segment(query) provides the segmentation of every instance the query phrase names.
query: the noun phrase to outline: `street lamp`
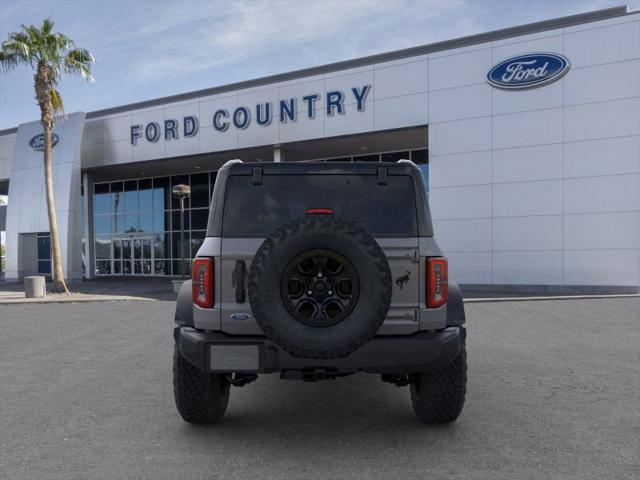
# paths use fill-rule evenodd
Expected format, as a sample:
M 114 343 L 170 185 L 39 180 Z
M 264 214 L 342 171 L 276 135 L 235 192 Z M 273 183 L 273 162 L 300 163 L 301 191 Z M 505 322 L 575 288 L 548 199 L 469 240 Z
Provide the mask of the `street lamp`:
M 184 220 L 184 204 L 185 200 L 190 196 L 190 188 L 188 185 L 181 184 L 173 186 L 172 191 L 173 195 L 180 200 L 180 252 L 181 260 L 180 265 L 179 274 L 184 277 L 185 276 L 185 272 L 184 268 L 185 264 L 185 258 L 184 245 L 185 241 Z

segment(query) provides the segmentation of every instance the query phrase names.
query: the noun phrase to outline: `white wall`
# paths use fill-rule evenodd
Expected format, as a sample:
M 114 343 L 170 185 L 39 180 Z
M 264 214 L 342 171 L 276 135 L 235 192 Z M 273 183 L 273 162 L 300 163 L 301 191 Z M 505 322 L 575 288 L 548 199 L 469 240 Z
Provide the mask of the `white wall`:
M 16 134 L 11 134 L 0 136 L 0 181 L 9 179 L 14 155 L 15 154 Z
M 49 228 L 44 179 L 43 153 L 30 148 L 29 142 L 32 137 L 42 132 L 41 122 L 37 121 L 19 125 L 15 151 L 15 159 L 12 163 L 7 211 L 7 236 L 6 279 L 19 279 L 23 274 L 20 264 L 20 248 L 19 235 L 25 233 L 49 232 Z M 80 169 L 80 149 L 85 117 L 84 113 L 72 113 L 56 123 L 54 131 L 59 137 L 59 142 L 52 148 L 54 191 L 62 257 L 63 270 L 67 278 L 73 279 L 82 277 L 80 222 Z
M 640 286 L 640 15 L 634 15 L 429 55 L 429 92 L 430 198 L 437 240 L 449 258 L 452 278 L 462 283 L 600 285 Z M 540 88 L 522 91 L 505 91 L 492 88 L 484 81 L 489 68 L 506 58 L 519 54 L 546 51 L 564 54 L 573 64 L 565 78 Z

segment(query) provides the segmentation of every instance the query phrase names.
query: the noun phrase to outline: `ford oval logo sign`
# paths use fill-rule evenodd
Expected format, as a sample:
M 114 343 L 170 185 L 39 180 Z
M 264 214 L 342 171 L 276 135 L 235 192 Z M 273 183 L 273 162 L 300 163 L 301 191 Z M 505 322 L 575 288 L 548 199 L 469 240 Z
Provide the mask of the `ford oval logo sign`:
M 38 134 L 31 138 L 29 144 L 34 150 L 39 151 L 44 151 L 45 145 L 44 134 Z M 54 133 L 52 133 L 52 140 L 51 144 L 52 148 L 58 143 L 59 137 Z
M 570 63 L 568 59 L 560 54 L 550 53 L 534 53 L 513 57 L 505 60 L 493 67 L 487 75 L 487 82 L 497 88 L 511 90 L 535 88 L 548 84 L 560 78 L 566 74 L 570 67 Z
M 251 317 L 248 313 L 240 312 L 238 313 L 232 313 L 230 316 L 231 319 L 235 321 L 245 321 L 251 318 Z

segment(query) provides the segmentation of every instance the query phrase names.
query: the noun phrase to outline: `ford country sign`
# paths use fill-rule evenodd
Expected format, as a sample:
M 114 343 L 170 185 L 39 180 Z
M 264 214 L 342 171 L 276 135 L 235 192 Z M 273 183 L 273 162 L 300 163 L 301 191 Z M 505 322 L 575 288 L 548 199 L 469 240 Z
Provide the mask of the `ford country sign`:
M 29 144 L 31 148 L 37 151 L 44 151 L 45 145 L 44 134 L 38 134 L 31 138 Z M 52 133 L 51 144 L 52 149 L 58 142 L 60 138 L 54 133 Z
M 526 89 L 538 87 L 548 84 L 560 78 L 566 74 L 570 67 L 570 63 L 568 59 L 560 54 L 550 53 L 533 53 L 531 54 L 521 55 L 507 59 L 492 68 L 487 75 L 487 82 L 497 88 L 511 90 Z

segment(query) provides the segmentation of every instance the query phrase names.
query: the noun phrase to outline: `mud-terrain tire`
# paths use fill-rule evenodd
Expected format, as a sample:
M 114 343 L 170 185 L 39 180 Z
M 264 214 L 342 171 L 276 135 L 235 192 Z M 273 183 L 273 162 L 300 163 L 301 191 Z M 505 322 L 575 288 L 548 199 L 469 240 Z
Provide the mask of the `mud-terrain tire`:
M 227 408 L 229 399 L 230 385 L 224 374 L 208 374 L 201 371 L 186 360 L 175 345 L 174 350 L 173 379 L 174 393 L 176 406 L 182 418 L 188 423 L 215 423 L 223 416 Z
M 413 375 L 410 389 L 413 408 L 418 418 L 426 423 L 433 424 L 449 423 L 455 421 L 461 413 L 465 400 L 467 375 L 466 350 L 464 346 L 457 357 L 450 363 L 437 371 Z
M 256 253 L 249 272 L 248 291 L 252 312 L 265 335 L 294 357 L 323 359 L 340 358 L 347 356 L 372 338 L 383 322 L 390 306 L 392 291 L 391 273 L 385 254 L 372 236 L 353 222 L 327 215 L 310 215 L 281 226 L 265 240 Z M 311 259 L 320 265 L 318 272 L 328 265 L 321 260 L 324 252 L 344 260 L 344 271 L 349 271 L 353 284 L 351 292 L 353 296 L 336 321 L 332 323 L 324 300 L 318 302 L 318 309 L 322 310 L 319 323 L 313 325 L 296 315 L 287 299 L 287 280 L 297 259 L 316 253 L 322 252 Z M 314 278 L 303 282 L 315 281 L 315 273 L 311 273 Z M 322 320 L 329 320 L 323 325 Z

